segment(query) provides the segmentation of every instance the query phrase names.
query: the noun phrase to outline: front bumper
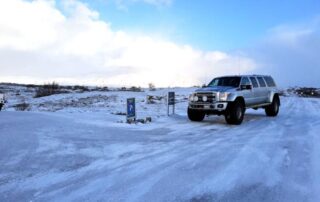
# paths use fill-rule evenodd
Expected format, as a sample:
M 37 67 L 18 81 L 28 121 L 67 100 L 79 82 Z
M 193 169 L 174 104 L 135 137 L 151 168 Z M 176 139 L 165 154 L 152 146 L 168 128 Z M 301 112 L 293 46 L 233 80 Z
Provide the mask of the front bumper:
M 225 111 L 227 107 L 228 103 L 229 102 L 222 102 L 206 103 L 201 103 L 193 102 L 189 102 L 189 108 L 193 109 L 209 111 L 211 110 L 214 111 Z

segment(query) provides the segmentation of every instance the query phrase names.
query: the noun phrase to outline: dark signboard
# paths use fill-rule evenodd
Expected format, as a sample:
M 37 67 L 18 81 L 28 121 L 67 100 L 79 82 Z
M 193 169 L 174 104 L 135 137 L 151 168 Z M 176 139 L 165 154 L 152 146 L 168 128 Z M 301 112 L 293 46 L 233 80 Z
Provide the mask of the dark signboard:
M 135 119 L 136 117 L 135 101 L 135 98 L 128 98 L 127 101 L 127 119 Z
M 168 92 L 168 105 L 175 105 L 175 92 Z

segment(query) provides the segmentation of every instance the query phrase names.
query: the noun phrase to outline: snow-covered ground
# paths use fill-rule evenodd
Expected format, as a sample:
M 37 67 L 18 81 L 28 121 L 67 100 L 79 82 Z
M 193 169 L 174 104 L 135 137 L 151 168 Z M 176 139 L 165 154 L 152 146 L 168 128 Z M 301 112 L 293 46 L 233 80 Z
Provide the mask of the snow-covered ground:
M 213 116 L 200 123 L 189 122 L 186 115 L 187 96 L 194 89 L 174 89 L 179 97 L 175 116 L 166 117 L 165 101 L 161 100 L 153 104 L 146 104 L 146 95 L 166 95 L 167 89 L 151 92 L 95 92 L 62 94 L 39 98 L 32 98 L 31 94 L 12 94 L 8 96 L 9 102 L 4 111 L 0 112 L 0 201 L 146 201 L 150 202 L 163 201 L 185 202 L 214 201 L 320 201 L 320 99 L 292 97 L 283 97 L 279 116 L 274 118 L 266 117 L 263 110 L 247 110 L 244 122 L 239 126 L 226 125 L 223 117 Z M 125 112 L 125 100 L 129 97 L 136 97 L 138 118 L 152 117 L 152 122 L 145 124 L 124 124 L 125 116 L 115 114 L 119 112 Z M 29 104 L 28 111 L 15 111 L 14 105 L 23 101 Z

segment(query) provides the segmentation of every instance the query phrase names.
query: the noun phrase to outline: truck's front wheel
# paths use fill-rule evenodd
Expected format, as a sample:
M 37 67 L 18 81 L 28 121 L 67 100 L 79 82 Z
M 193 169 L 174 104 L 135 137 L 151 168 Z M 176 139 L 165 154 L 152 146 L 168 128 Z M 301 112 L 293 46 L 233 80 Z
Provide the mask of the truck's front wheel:
M 191 121 L 195 121 L 199 122 L 203 120 L 205 116 L 205 113 L 201 111 L 192 109 L 190 108 L 188 108 L 188 117 Z
M 228 106 L 225 113 L 225 119 L 228 124 L 238 125 L 242 123 L 244 116 L 245 111 L 245 107 L 244 103 L 240 100 L 237 99 L 237 100 L 231 103 L 228 103 Z

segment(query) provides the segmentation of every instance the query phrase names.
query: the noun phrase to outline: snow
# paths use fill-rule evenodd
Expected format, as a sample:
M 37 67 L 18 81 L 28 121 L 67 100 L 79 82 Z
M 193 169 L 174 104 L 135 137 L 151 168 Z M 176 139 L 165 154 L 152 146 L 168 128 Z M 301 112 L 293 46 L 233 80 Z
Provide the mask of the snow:
M 174 89 L 180 101 L 177 105 L 175 116 L 166 117 L 165 100 L 155 104 L 146 104 L 146 95 L 165 96 L 168 90 L 164 89 L 151 92 L 95 92 L 62 94 L 39 98 L 32 98 L 31 94 L 21 92 L 18 98 L 12 94 L 7 96 L 9 101 L 4 111 L 0 112 L 0 201 L 154 201 L 313 201 L 320 201 L 320 135 L 320 98 L 281 97 L 281 110 L 278 117 L 267 117 L 263 110 L 247 110 L 244 122 L 239 126 L 226 125 L 223 117 L 212 116 L 199 123 L 190 122 L 187 118 L 186 111 L 187 103 L 185 99 L 194 88 L 187 89 Z M 142 124 L 124 124 L 125 116 L 115 115 L 114 112 L 125 112 L 125 99 L 129 97 L 136 97 L 138 117 L 152 116 L 152 123 Z M 13 105 L 23 100 L 31 105 L 29 111 L 15 111 Z M 73 99 L 75 104 L 70 104 Z

